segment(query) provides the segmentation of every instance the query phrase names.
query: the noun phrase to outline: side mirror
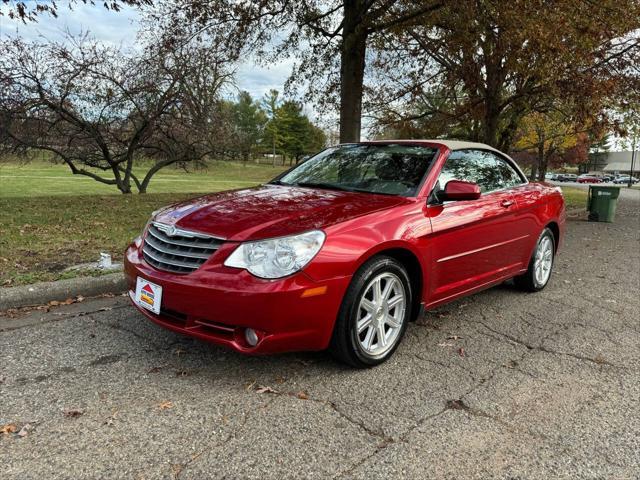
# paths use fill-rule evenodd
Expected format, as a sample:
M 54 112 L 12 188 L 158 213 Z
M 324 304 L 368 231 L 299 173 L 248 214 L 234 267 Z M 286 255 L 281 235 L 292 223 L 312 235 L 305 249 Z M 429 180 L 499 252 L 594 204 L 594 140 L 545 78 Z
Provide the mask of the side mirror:
M 475 200 L 479 198 L 481 194 L 480 188 L 476 183 L 457 180 L 450 180 L 445 186 L 444 191 L 439 193 L 439 198 L 443 201 L 466 200 Z

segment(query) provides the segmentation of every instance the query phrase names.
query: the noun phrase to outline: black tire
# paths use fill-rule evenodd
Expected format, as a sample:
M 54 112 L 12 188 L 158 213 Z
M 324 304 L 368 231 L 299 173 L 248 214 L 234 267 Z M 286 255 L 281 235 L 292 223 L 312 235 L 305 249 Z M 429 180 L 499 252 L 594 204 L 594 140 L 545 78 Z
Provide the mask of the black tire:
M 555 260 L 555 238 L 552 231 L 548 228 L 545 228 L 539 237 L 537 241 L 528 266 L 528 270 L 523 274 L 514 278 L 515 285 L 521 290 L 529 292 L 535 292 L 543 290 L 549 282 Z M 548 277 L 547 277 L 545 282 L 539 282 L 536 277 L 535 266 L 536 255 L 544 239 L 549 239 L 552 247 L 551 254 L 551 265 Z
M 372 258 L 360 267 L 354 276 L 347 290 L 337 317 L 329 347 L 329 351 L 333 357 L 340 361 L 357 368 L 365 368 L 378 365 L 390 358 L 401 341 L 410 320 L 412 310 L 413 294 L 408 274 L 404 266 L 391 257 L 381 255 Z M 363 297 L 369 290 L 371 282 L 385 274 L 389 274 L 399 280 L 404 290 L 405 301 L 403 305 L 398 308 L 404 311 L 401 324 L 391 346 L 381 356 L 372 356 L 362 346 L 360 337 L 362 333 L 358 334 L 357 329 L 358 316 L 361 314 L 360 303 Z M 399 311 L 394 310 L 394 316 L 399 315 Z M 385 329 L 384 325 L 380 328 Z M 377 334 L 373 333 L 372 337 Z

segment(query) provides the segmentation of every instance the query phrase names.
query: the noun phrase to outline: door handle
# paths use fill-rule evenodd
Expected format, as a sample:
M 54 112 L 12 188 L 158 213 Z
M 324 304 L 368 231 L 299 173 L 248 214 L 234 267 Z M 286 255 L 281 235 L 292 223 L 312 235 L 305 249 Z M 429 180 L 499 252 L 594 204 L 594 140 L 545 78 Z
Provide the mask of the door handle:
M 505 208 L 507 208 L 511 206 L 514 202 L 510 200 L 504 200 L 501 202 L 501 206 Z

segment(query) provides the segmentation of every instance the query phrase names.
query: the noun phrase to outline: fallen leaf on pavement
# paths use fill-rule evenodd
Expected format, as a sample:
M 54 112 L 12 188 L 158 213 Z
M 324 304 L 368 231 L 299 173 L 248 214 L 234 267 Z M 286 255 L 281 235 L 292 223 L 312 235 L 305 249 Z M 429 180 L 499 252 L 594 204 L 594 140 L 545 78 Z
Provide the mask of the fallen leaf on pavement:
M 163 401 L 158 405 L 158 409 L 163 410 L 171 409 L 175 406 L 174 405 L 171 401 Z
M 297 397 L 298 399 L 307 400 L 309 399 L 308 393 L 304 391 L 301 391 L 297 393 Z
M 455 335 L 452 335 L 447 337 L 447 340 L 459 340 L 463 338 L 463 337 Z
M 25 437 L 29 432 L 32 428 L 32 425 L 30 424 L 26 424 L 18 431 L 17 435 L 21 437 Z
M 6 424 L 0 427 L 0 433 L 4 435 L 7 435 L 16 432 L 17 428 L 18 427 L 14 424 Z
M 465 357 L 466 355 L 464 348 L 460 347 L 458 350 L 458 352 L 460 356 L 461 357 Z
M 262 394 L 263 393 L 278 393 L 277 390 L 274 389 L 268 386 L 257 386 L 259 387 L 255 390 L 257 394 L 258 393 Z
M 83 415 L 85 411 L 73 409 L 68 409 L 63 412 L 65 417 L 72 418 L 76 418 Z
M 445 403 L 448 409 L 461 410 L 469 410 L 469 407 L 465 404 L 463 400 L 459 399 L 455 399 L 457 400 L 449 400 Z
M 117 410 L 115 410 L 111 416 L 105 420 L 104 425 L 112 426 L 117 417 L 117 414 L 120 412 Z

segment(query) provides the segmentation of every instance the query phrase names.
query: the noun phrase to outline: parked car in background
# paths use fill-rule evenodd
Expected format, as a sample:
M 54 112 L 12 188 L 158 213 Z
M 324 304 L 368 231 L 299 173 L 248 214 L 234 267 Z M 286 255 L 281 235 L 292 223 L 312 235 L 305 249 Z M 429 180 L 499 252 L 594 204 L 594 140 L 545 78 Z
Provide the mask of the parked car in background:
M 583 175 L 578 176 L 576 180 L 579 183 L 588 183 L 593 184 L 598 183 L 602 183 L 602 179 L 596 176 L 587 174 L 581 174 Z
M 620 175 L 613 180 L 613 183 L 618 184 L 628 184 L 630 179 L 631 178 L 631 182 L 634 184 L 639 182 L 640 180 L 639 179 L 635 177 L 630 177 L 629 175 Z
M 337 358 L 355 367 L 373 366 L 389 359 L 400 342 L 410 321 L 417 319 L 422 309 L 429 309 L 514 278 L 517 287 L 529 291 L 540 291 L 547 285 L 565 229 L 565 208 L 561 189 L 542 183 L 530 183 L 510 157 L 486 145 L 455 140 L 363 142 L 330 147 L 260 187 L 211 194 L 158 210 L 125 253 L 125 270 L 131 301 L 150 320 L 170 330 L 223 345 L 246 354 L 262 354 L 287 351 L 328 349 Z
M 612 182 L 615 178 L 615 176 L 611 175 L 603 175 L 601 178 L 603 182 Z
M 559 174 L 557 180 L 557 181 L 564 182 L 575 182 L 577 179 L 577 175 L 573 174 Z

